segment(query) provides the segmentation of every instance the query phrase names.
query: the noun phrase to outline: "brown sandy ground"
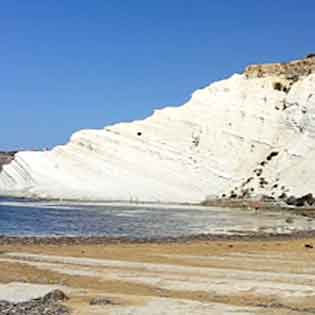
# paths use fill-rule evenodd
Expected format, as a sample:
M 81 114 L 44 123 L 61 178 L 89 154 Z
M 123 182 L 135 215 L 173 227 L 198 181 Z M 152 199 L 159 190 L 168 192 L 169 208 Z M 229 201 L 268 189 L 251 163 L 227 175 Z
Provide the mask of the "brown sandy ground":
M 186 243 L 154 244 L 101 244 L 77 245 L 55 244 L 21 245 L 17 244 L 0 245 L 0 283 L 21 282 L 52 284 L 59 284 L 73 288 L 68 304 L 75 314 L 173 314 L 315 314 L 315 247 L 315 238 L 295 240 L 221 241 L 190 241 Z M 89 301 L 96 297 L 104 297 L 110 299 L 112 303 L 104 306 L 90 306 Z

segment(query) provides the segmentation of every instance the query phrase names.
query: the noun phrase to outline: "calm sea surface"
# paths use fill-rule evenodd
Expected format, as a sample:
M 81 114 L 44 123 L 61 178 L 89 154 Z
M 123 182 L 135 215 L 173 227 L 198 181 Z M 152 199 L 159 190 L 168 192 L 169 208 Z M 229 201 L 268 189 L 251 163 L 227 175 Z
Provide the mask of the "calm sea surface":
M 252 231 L 284 233 L 299 230 L 315 230 L 315 221 L 303 217 L 290 215 L 283 213 L 270 212 L 262 214 L 246 210 L 196 207 L 190 206 L 167 206 L 145 205 L 138 206 L 125 204 L 67 204 L 47 202 L 23 202 L 6 199 L 0 199 L 0 235 L 17 236 L 85 236 L 129 237 L 130 239 L 149 238 L 189 235 L 202 233 L 225 234 L 237 234 Z M 291 220 L 286 223 L 289 216 Z

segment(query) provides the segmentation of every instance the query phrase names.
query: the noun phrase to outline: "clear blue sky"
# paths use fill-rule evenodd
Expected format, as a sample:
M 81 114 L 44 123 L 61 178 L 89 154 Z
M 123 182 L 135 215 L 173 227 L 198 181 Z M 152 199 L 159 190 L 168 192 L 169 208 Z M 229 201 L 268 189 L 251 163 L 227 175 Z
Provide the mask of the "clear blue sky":
M 235 72 L 241 72 L 246 65 L 253 63 L 284 61 L 301 57 L 315 50 L 315 1 L 299 0 L 244 0 L 240 1 L 208 0 L 72 0 L 57 1 L 53 0 L 10 0 L 1 2 L 0 15 L 0 106 L 1 110 L 0 137 L 0 149 L 31 148 L 49 147 L 66 142 L 73 131 L 84 128 L 100 128 L 113 122 L 131 120 L 148 116 L 153 109 L 169 105 L 179 105 L 189 98 L 192 91 L 213 81 L 226 77 Z

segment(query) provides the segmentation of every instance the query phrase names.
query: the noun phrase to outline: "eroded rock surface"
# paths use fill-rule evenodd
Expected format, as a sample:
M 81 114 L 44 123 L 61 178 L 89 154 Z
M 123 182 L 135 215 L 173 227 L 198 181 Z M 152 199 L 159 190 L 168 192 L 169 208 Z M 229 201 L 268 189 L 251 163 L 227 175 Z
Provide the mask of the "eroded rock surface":
M 17 152 L 15 151 L 11 151 L 13 152 L 0 152 L 0 172 L 2 169 L 3 165 L 8 164 L 12 161 L 13 161 L 14 157 Z

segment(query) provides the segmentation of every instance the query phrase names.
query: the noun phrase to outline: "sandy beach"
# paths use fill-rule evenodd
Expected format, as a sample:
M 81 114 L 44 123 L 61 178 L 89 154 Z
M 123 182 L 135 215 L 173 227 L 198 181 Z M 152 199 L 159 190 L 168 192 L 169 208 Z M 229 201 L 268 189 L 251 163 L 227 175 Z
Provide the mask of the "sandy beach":
M 0 247 L 0 293 L 8 290 L 6 286 L 11 285 L 11 291 L 14 296 L 14 287 L 21 283 L 34 285 L 47 285 L 64 288 L 70 299 L 64 303 L 75 314 L 87 315 L 92 314 L 233 314 L 315 314 L 315 248 L 315 237 L 305 237 L 296 238 L 270 239 L 266 238 L 230 240 L 188 240 L 184 242 L 155 243 L 101 242 L 97 244 L 80 242 L 74 244 L 64 241 L 28 243 L 18 239 L 7 242 L 2 241 Z M 104 302 L 91 305 L 94 298 Z

